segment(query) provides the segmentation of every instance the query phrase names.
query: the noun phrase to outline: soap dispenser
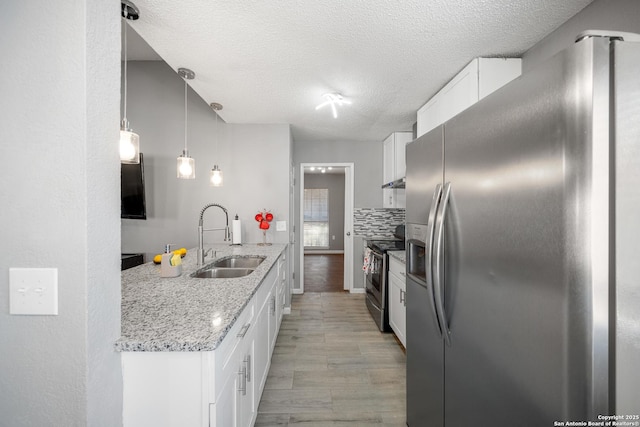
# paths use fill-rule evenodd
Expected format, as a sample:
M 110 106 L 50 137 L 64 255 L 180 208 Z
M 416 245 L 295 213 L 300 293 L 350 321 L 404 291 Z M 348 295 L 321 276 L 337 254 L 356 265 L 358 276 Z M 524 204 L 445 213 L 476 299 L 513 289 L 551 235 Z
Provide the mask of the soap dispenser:
M 177 277 L 181 275 L 182 271 L 182 263 L 172 263 L 172 259 L 176 256 L 179 258 L 181 256 L 172 253 L 170 247 L 172 246 L 168 243 L 165 247 L 165 252 L 161 258 L 161 277 Z

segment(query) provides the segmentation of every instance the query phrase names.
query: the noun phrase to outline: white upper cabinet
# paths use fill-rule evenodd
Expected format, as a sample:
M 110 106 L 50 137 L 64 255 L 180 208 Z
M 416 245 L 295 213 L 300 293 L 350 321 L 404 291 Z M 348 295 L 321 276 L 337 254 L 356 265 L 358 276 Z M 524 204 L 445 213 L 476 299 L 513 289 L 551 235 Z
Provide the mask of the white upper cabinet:
M 383 141 L 383 185 L 404 177 L 406 172 L 406 145 L 413 140 L 413 132 L 394 132 Z M 383 189 L 383 207 L 388 208 L 404 208 L 404 189 Z
M 417 111 L 417 137 L 421 136 L 437 126 L 445 122 L 517 77 L 521 74 L 521 60 L 517 58 L 504 59 L 500 58 L 477 58 L 472 61 L 432 98 L 422 107 Z

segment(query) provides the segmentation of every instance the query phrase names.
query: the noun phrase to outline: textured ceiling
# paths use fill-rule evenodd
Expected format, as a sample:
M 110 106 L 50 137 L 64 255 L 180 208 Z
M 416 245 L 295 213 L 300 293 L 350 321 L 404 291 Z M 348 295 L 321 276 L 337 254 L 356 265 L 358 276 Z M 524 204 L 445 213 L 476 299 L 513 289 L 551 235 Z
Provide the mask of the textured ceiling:
M 393 131 L 410 130 L 416 119 L 416 111 L 474 57 L 483 56 L 517 57 L 591 2 L 591 0 L 428 0 L 290 0 L 274 1 L 252 0 L 134 0 L 142 16 L 130 25 L 173 68 L 185 67 L 194 70 L 196 78 L 188 82 L 207 103 L 216 102 L 225 105 L 219 116 L 229 123 L 291 123 L 294 141 L 381 141 Z M 328 109 L 314 110 L 326 92 L 339 92 L 353 104 L 339 108 L 339 117 L 335 120 Z M 129 59 L 137 59 L 135 42 L 129 52 Z

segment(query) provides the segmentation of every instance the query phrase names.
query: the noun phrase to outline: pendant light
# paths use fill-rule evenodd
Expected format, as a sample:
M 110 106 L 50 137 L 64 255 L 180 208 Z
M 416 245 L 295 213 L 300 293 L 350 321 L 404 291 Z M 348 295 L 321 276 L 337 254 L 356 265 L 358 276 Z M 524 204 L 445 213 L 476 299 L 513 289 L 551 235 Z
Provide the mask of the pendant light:
M 223 186 L 223 173 L 215 163 L 213 168 L 210 172 L 210 186 L 217 187 Z M 218 111 L 222 110 L 223 106 L 218 103 L 211 103 L 210 106 L 214 110 L 215 118 L 215 132 L 214 130 L 215 138 L 215 150 L 214 154 L 217 155 L 218 135 L 217 129 L 218 115 Z
M 185 127 L 184 148 L 182 154 L 177 159 L 177 178 L 182 179 L 195 179 L 195 160 L 189 156 L 187 145 L 187 121 L 188 117 L 187 112 L 187 95 L 188 91 L 187 80 L 194 79 L 195 73 L 189 69 L 183 68 L 179 68 L 178 71 L 179 75 L 184 79 L 185 95 L 184 94 L 185 102 Z
M 120 159 L 121 163 L 130 164 L 140 164 L 139 135 L 133 132 L 129 127 L 129 122 L 127 118 L 127 52 L 127 31 L 128 23 L 124 20 L 124 89 L 123 118 L 121 124 L 119 148 L 120 154 Z M 133 3 L 126 0 L 121 1 L 121 16 L 127 20 L 137 20 L 139 17 L 139 11 Z

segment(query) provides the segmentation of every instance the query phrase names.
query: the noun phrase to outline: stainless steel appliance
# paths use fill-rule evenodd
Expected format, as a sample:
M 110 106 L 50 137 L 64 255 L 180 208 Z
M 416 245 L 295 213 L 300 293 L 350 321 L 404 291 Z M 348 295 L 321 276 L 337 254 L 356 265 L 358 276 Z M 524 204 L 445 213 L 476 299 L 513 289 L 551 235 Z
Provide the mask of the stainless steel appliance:
M 640 319 L 637 256 L 640 251 L 640 170 L 640 43 L 622 41 L 625 37 L 587 37 L 407 146 L 407 422 L 409 426 L 552 426 L 554 422 L 597 420 L 598 415 L 625 413 L 637 391 L 629 384 L 640 379 L 631 357 L 638 359 L 639 330 L 629 319 Z
M 371 259 L 369 268 L 366 272 L 366 287 L 365 285 L 366 296 L 365 300 L 368 308 L 380 331 L 386 332 L 390 331 L 388 307 L 389 307 L 388 294 L 388 251 L 399 250 L 405 250 L 405 227 L 402 225 L 397 227 L 392 240 L 386 239 L 367 240 L 367 248 L 371 251 L 370 255 Z

